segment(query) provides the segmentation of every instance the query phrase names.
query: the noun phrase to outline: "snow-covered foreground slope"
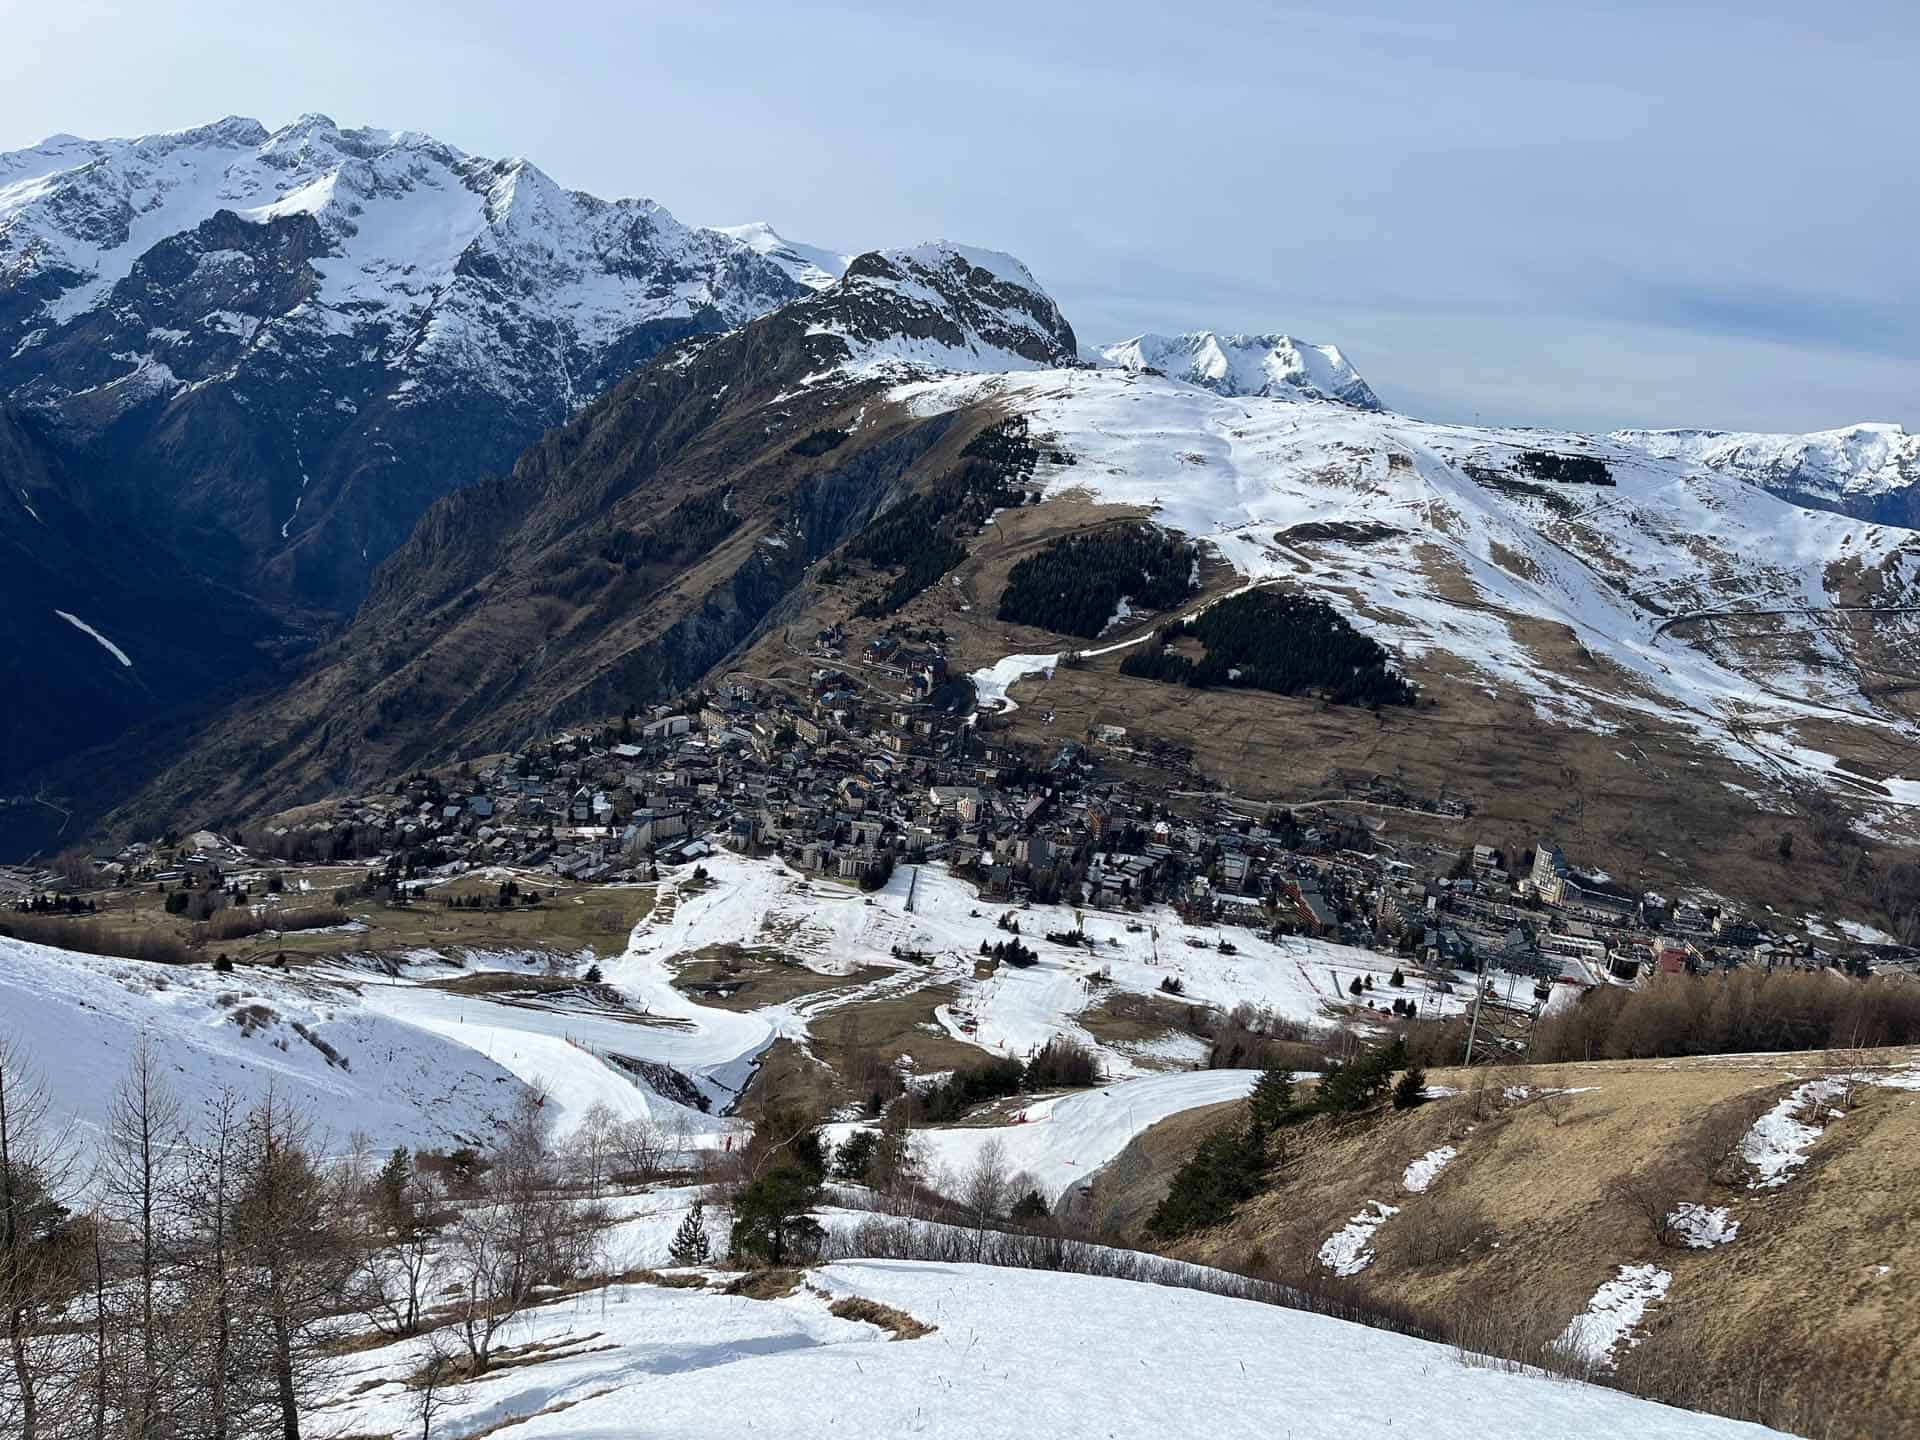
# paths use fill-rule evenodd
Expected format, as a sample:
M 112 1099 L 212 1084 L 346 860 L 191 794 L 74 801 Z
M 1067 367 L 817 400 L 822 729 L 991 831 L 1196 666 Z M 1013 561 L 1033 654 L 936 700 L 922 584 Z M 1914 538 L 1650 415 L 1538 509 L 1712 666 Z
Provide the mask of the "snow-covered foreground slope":
M 649 1286 L 621 1286 L 547 1306 L 516 1323 L 506 1340 L 548 1346 L 556 1357 L 504 1371 L 456 1392 L 435 1433 L 460 1437 L 511 1421 L 513 1434 L 532 1440 L 637 1440 L 640 1436 L 727 1437 L 759 1432 L 784 1437 L 1037 1435 L 1135 1440 L 1191 1435 L 1312 1440 L 1419 1435 L 1429 1440 L 1515 1440 L 1631 1434 L 1642 1440 L 1731 1440 L 1776 1434 L 1760 1427 L 1671 1409 L 1600 1388 L 1469 1364 L 1451 1348 L 1304 1313 L 1202 1293 L 1097 1277 L 956 1265 L 873 1261 L 828 1265 L 792 1296 L 768 1301 Z M 355 1355 L 343 1364 L 329 1416 L 347 1433 L 402 1434 L 418 1427 L 399 1377 L 415 1367 L 416 1342 Z M 851 1296 L 874 1301 L 935 1329 L 903 1341 L 870 1323 L 832 1316 L 830 1306 Z
M 600 963 L 616 1001 L 586 987 L 540 990 L 556 976 L 552 956 L 468 953 L 456 964 L 429 951 L 375 964 L 338 963 L 286 973 L 252 966 L 237 973 L 109 959 L 0 939 L 0 1029 L 24 1041 L 86 1145 L 97 1132 L 114 1086 L 143 1035 L 151 1038 L 184 1097 L 229 1085 L 251 1098 L 272 1083 L 341 1132 L 366 1131 L 378 1145 L 438 1146 L 487 1138 L 521 1084 L 542 1086 L 563 1139 L 596 1103 L 693 1147 L 724 1145 L 742 1126 L 727 1117 L 768 1046 L 783 1038 L 811 1051 L 819 1021 L 869 1002 L 900 1000 L 937 985 L 953 992 L 950 1004 L 925 999 L 927 1031 L 1021 1059 L 1059 1035 L 1088 1045 L 1113 1083 L 1099 1091 L 1036 1103 L 1008 1136 L 1012 1158 L 1057 1190 L 1109 1160 L 1135 1135 L 1176 1111 L 1239 1097 L 1252 1081 L 1244 1072 L 1165 1073 L 1205 1058 L 1203 1044 L 1180 1037 L 1123 1046 L 1102 1044 L 1082 1026 L 1082 1013 L 1115 990 L 1155 994 L 1169 975 L 1181 979 L 1185 1001 L 1228 1008 L 1245 1001 L 1298 1020 L 1322 1020 L 1356 977 L 1371 976 L 1384 996 L 1392 962 L 1369 952 L 1300 939 L 1276 945 L 1234 928 L 1235 955 L 1218 951 L 1219 932 L 1186 927 L 1168 910 L 1129 919 L 1041 906 L 1010 912 L 986 904 L 941 866 L 903 867 L 876 896 L 799 876 L 778 862 L 716 853 L 704 880 L 671 880 L 622 953 Z M 844 982 L 748 1010 L 703 1005 L 673 985 L 678 964 L 727 947 L 789 961 Z M 1000 917 L 1010 913 L 1040 960 L 976 980 L 979 947 L 1005 937 Z M 935 1163 L 963 1170 L 991 1131 L 928 1132 Z M 1449 993 L 1414 994 L 1430 1014 L 1458 1011 L 1471 993 L 1466 982 Z M 1079 923 L 1092 947 L 1046 941 Z M 561 977 L 585 970 L 586 957 L 561 964 Z
M 1872 604 L 1887 611 L 1871 632 L 1913 640 L 1915 622 L 1898 607 L 1920 604 L 1920 534 L 1799 507 L 1683 453 L 1664 457 L 1622 440 L 1541 431 L 1441 425 L 1339 405 L 1217 395 L 1171 379 L 1112 370 L 1052 371 L 925 380 L 896 387 L 894 397 L 921 415 L 990 400 L 1027 415 L 1041 435 L 1079 461 L 1047 473 L 1047 493 L 1141 506 L 1166 525 L 1208 542 L 1249 581 L 1295 580 L 1327 595 L 1399 655 L 1469 677 L 1551 719 L 1602 732 L 1626 720 L 1679 725 L 1753 770 L 1797 780 L 1830 776 L 1835 758 L 1793 734 L 1803 722 L 1840 722 L 1904 738 L 1913 728 L 1900 711 L 1862 687 L 1846 627 L 1827 625 L 1836 606 Z M 1613 485 L 1544 481 L 1528 469 L 1530 453 L 1603 462 Z M 1764 617 L 1776 641 L 1759 652 L 1718 640 L 1700 619 L 1729 614 Z M 1894 775 L 1883 787 L 1894 804 L 1920 802 L 1920 762 L 1911 777 Z
M 195 1112 L 206 1097 L 228 1086 L 250 1104 L 271 1086 L 313 1117 L 326 1134 L 322 1142 L 342 1149 L 351 1131 L 365 1131 L 378 1146 L 455 1144 L 487 1138 L 511 1101 L 514 1077 L 482 1052 L 377 1013 L 334 986 L 255 972 L 239 975 L 86 956 L 0 937 L 0 1031 L 20 1045 L 24 1061 L 46 1082 L 52 1107 L 80 1151 L 91 1151 L 102 1132 L 115 1089 L 140 1041 L 148 1040 L 174 1093 Z

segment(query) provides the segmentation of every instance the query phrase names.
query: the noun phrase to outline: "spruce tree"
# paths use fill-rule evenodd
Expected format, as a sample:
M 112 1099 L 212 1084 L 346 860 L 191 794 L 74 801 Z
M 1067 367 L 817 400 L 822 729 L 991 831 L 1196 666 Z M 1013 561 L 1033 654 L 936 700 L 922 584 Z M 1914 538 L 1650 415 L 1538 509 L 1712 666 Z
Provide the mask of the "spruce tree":
M 1414 1066 L 1404 1071 L 1394 1088 L 1392 1102 L 1395 1109 L 1403 1110 L 1415 1107 L 1425 1102 L 1426 1073 L 1422 1067 Z
M 1285 1123 L 1291 1115 L 1295 1102 L 1291 1072 L 1270 1061 L 1255 1085 L 1250 1098 L 1251 1122 L 1255 1130 L 1265 1134 Z
M 705 1227 L 703 1202 L 696 1199 L 677 1231 L 670 1245 L 669 1256 L 672 1264 L 679 1267 L 705 1265 L 710 1257 L 710 1241 Z

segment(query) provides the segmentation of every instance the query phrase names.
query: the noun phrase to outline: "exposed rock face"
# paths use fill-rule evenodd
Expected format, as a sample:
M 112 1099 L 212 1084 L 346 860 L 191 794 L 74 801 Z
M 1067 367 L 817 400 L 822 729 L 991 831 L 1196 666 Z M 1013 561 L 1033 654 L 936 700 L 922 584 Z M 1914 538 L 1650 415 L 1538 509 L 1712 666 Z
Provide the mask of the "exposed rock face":
M 915 484 L 919 462 L 956 426 L 955 418 L 876 417 L 827 450 L 800 443 L 820 431 L 845 429 L 877 402 L 880 383 L 847 374 L 848 342 L 826 324 L 849 313 L 838 287 L 722 336 L 696 339 L 670 350 L 525 452 L 510 474 L 464 487 L 436 502 L 379 571 L 353 624 L 320 651 L 299 681 L 238 706 L 164 771 L 125 817 L 198 813 L 231 818 L 377 781 L 398 770 L 525 741 L 543 731 L 663 698 L 692 684 L 777 616 L 813 564 Z M 884 299 L 863 295 L 858 313 L 879 324 Z
M 733 326 L 809 292 L 780 266 L 729 235 L 684 226 L 651 200 L 606 201 L 561 189 L 527 161 L 487 161 L 415 133 L 345 129 L 312 115 L 273 133 L 248 119 L 123 142 L 60 138 L 0 158 L 0 395 L 55 418 L 61 445 L 121 481 L 119 502 L 157 526 L 159 544 L 191 530 L 197 565 L 277 603 L 346 611 L 360 600 L 373 570 L 435 498 L 511 461 L 526 445 L 674 339 Z

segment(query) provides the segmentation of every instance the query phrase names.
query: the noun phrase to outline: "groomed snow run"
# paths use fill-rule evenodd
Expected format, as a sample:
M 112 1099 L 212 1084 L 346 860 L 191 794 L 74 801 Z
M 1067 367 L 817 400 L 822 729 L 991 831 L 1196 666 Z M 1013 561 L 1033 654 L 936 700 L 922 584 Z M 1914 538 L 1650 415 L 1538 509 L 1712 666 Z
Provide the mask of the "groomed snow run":
M 1259 1072 L 1244 1070 L 1217 1070 L 1155 1075 L 1035 1102 L 1016 1113 L 1013 1124 L 924 1129 L 914 1132 L 931 1170 L 962 1176 L 973 1167 L 988 1143 L 999 1142 L 1009 1171 L 1027 1172 L 1050 1201 L 1112 1161 L 1140 1133 L 1170 1116 L 1192 1109 L 1242 1099 L 1250 1092 Z M 832 1138 L 838 1144 L 854 1126 L 833 1127 Z
M 434 1434 L 462 1438 L 498 1428 L 516 1440 L 733 1440 L 748 1434 L 807 1440 L 912 1436 L 941 1440 L 1038 1435 L 1133 1440 L 1205 1435 L 1211 1440 L 1344 1440 L 1417 1434 L 1424 1440 L 1511 1440 L 1624 1435 L 1640 1440 L 1755 1440 L 1775 1433 L 1754 1425 L 1663 1407 L 1616 1391 L 1465 1362 L 1448 1347 L 1315 1315 L 1192 1291 L 1072 1274 L 908 1262 L 860 1261 L 824 1266 L 793 1294 L 770 1300 L 645 1285 L 619 1286 L 547 1305 L 516 1321 L 504 1340 L 540 1348 L 552 1358 L 501 1369 L 481 1383 L 449 1389 Z M 403 1376 L 418 1368 L 418 1339 L 347 1357 L 336 1376 L 328 1423 L 341 1434 L 418 1434 Z M 857 1296 L 936 1328 L 917 1339 L 899 1340 L 875 1325 L 830 1314 L 833 1303 Z
M 1621 1345 L 1631 1348 L 1634 1329 L 1651 1305 L 1665 1296 L 1672 1280 L 1671 1273 L 1651 1264 L 1619 1267 L 1617 1277 L 1603 1284 L 1593 1296 L 1585 1313 L 1572 1320 L 1559 1339 L 1562 1346 L 1582 1355 L 1601 1368 L 1612 1369 Z

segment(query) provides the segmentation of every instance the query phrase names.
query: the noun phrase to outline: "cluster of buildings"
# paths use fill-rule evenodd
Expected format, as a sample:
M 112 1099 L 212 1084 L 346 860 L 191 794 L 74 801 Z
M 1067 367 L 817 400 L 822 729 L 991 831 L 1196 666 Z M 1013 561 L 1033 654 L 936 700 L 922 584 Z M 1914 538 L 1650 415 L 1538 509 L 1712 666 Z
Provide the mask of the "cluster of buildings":
M 805 682 L 731 677 L 721 685 L 598 732 L 567 735 L 451 773 L 422 774 L 245 836 L 257 860 L 337 862 L 387 856 L 410 879 L 502 865 L 584 883 L 656 879 L 662 868 L 696 862 L 715 846 L 780 858 L 800 872 L 875 886 L 900 862 L 943 861 L 1001 903 L 1030 899 L 1118 910 L 1169 903 L 1191 920 L 1234 923 L 1393 951 L 1428 965 L 1435 976 L 1483 967 L 1550 984 L 1634 983 L 1652 973 L 1752 964 L 1826 964 L 1805 942 L 1772 936 L 1740 916 L 1637 894 L 1574 868 L 1550 843 L 1513 858 L 1493 849 L 1393 848 L 1335 806 L 1292 812 L 1209 791 L 1119 781 L 1102 761 L 1124 751 L 1134 773 L 1153 756 L 1112 725 L 1039 751 L 1019 747 L 968 708 L 937 648 L 890 634 L 848 656 L 837 630 L 814 636 Z M 1465 799 L 1416 797 L 1386 778 L 1339 777 L 1342 787 L 1374 804 L 1467 816 Z M 145 879 L 155 859 L 124 854 L 95 862 Z M 1168 751 L 1168 776 L 1186 774 L 1191 757 Z

